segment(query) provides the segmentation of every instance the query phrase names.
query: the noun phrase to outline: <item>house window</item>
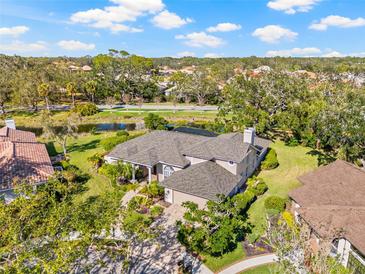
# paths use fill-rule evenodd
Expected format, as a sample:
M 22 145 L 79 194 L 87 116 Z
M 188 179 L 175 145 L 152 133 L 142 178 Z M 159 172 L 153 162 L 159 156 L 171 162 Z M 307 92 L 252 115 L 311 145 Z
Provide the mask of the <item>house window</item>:
M 234 164 L 234 162 L 233 161 L 229 161 L 229 165 L 233 166 Z
M 174 169 L 170 166 L 165 166 L 163 172 L 164 178 L 166 178 L 170 176 L 171 176 L 174 171 Z

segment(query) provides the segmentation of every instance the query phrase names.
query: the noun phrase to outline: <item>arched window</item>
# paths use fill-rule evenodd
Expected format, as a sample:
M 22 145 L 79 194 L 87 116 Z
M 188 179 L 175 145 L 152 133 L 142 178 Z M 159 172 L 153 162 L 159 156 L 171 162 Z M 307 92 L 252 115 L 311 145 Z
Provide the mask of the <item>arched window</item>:
M 171 176 L 174 171 L 174 169 L 170 166 L 165 166 L 163 172 L 164 178 L 166 178 L 170 176 Z

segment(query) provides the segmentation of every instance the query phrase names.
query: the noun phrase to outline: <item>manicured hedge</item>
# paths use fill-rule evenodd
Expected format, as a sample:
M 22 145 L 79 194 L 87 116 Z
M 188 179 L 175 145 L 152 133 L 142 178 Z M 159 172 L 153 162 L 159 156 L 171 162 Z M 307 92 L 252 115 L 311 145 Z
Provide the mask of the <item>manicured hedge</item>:
M 274 210 L 280 212 L 284 211 L 286 202 L 286 199 L 282 198 L 278 196 L 269 196 L 265 201 L 265 208 L 269 210 Z
M 266 156 L 264 161 L 261 164 L 261 168 L 264 170 L 268 170 L 276 168 L 279 164 L 277 157 L 277 154 L 275 150 L 271 148 L 269 148 L 269 150 Z

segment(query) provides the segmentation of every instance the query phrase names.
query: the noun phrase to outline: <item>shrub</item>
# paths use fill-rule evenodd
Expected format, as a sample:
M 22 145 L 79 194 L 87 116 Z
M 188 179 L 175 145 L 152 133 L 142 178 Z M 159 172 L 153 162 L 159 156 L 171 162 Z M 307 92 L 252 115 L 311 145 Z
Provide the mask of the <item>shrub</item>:
M 140 193 L 147 195 L 149 197 L 153 198 L 158 197 L 162 197 L 164 193 L 164 188 L 159 185 L 157 181 L 154 181 L 152 182 L 141 189 Z
M 265 201 L 265 208 L 268 210 L 273 210 L 278 212 L 282 212 L 285 209 L 286 199 L 282 198 L 278 196 L 269 196 Z
M 277 154 L 275 150 L 271 148 L 270 148 L 266 156 L 264 161 L 261 164 L 261 168 L 264 170 L 268 170 L 276 168 L 279 164 L 277 157 Z
M 101 140 L 100 144 L 104 149 L 104 150 L 108 151 L 112 150 L 115 146 L 128 140 L 129 140 L 129 136 L 122 135 L 124 136 L 118 136 L 106 138 L 102 140 Z
M 245 192 L 237 194 L 232 198 L 234 201 L 236 205 L 236 207 L 240 213 L 247 209 L 248 206 L 253 202 L 255 198 L 255 194 L 250 190 L 246 190 Z
M 265 193 L 268 188 L 267 184 L 266 184 L 262 178 L 252 177 L 253 178 L 249 178 L 247 182 L 248 188 L 248 190 L 252 191 L 255 195 L 255 196 L 259 196 Z
M 86 104 L 81 104 L 76 106 L 73 110 L 82 116 L 91 116 L 98 113 L 99 111 L 98 107 L 94 104 L 92 103 L 84 103 Z
M 156 206 L 151 207 L 150 212 L 151 216 L 155 218 L 156 217 L 160 216 L 162 213 L 164 209 L 162 209 L 164 208 L 158 205 L 154 205 Z
M 129 136 L 129 133 L 125 130 L 121 130 L 117 132 L 116 135 L 116 136 L 120 137 L 121 136 Z
M 145 126 L 146 128 L 151 130 L 162 129 L 166 129 L 166 127 L 168 123 L 168 121 L 158 115 L 153 113 L 149 113 L 144 119 Z

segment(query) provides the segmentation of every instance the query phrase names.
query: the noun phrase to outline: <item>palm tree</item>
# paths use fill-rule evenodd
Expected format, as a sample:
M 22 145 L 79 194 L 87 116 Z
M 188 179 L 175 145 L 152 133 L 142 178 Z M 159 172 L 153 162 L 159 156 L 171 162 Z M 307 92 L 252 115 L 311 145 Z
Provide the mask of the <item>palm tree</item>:
M 70 82 L 66 84 L 66 89 L 67 95 L 72 97 L 72 104 L 74 108 L 75 105 L 75 94 L 77 90 L 76 86 L 74 82 Z
M 37 90 L 38 88 L 39 95 L 45 98 L 45 101 L 47 110 L 49 110 L 49 103 L 48 99 L 50 91 L 50 85 L 46 83 L 42 83 L 38 86 Z

